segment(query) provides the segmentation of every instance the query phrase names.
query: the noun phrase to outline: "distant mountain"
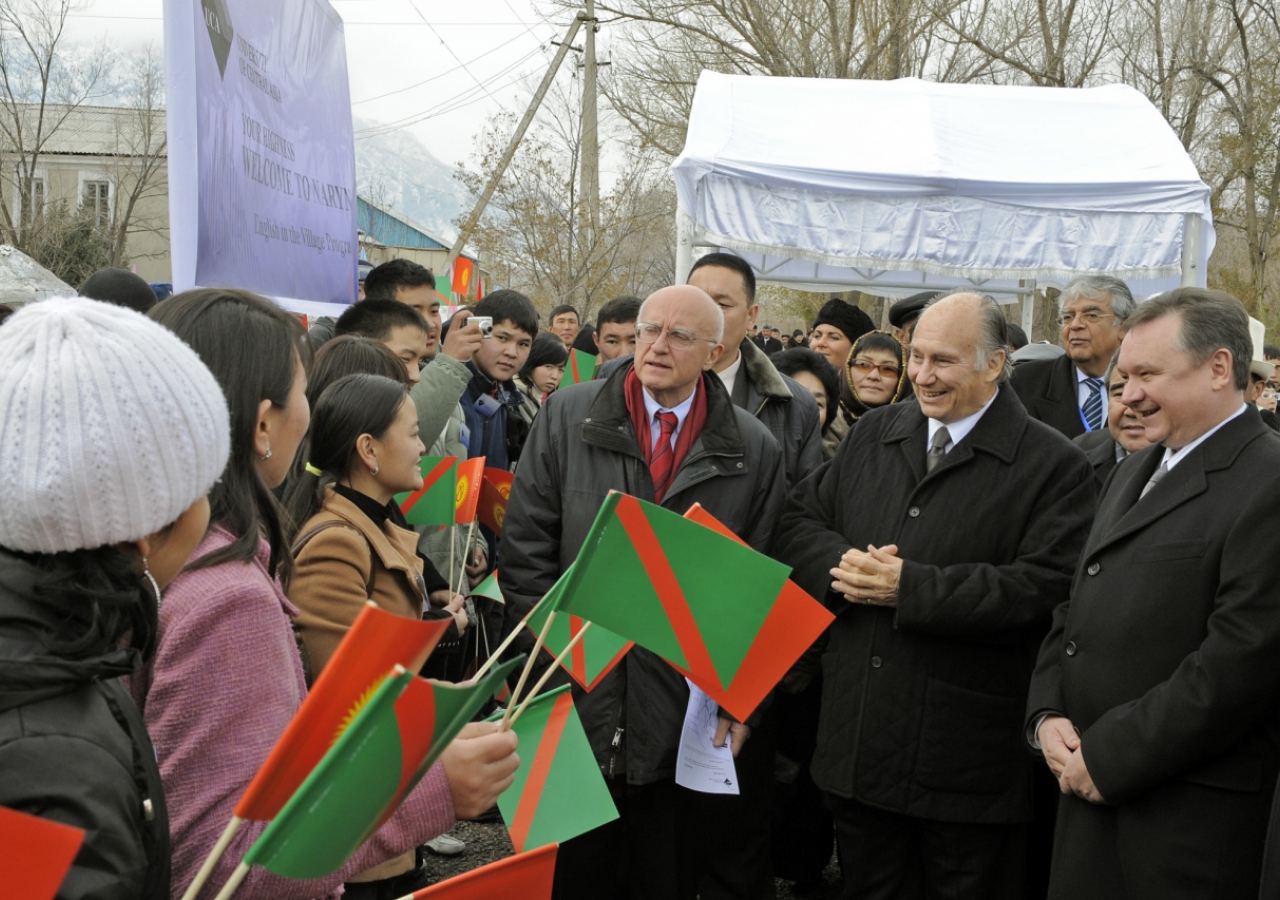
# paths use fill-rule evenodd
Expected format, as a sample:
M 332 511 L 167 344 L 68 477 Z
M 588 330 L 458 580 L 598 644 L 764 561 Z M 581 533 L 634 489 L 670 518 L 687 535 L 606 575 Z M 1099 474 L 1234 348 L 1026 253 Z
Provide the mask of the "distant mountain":
M 362 138 L 359 130 L 380 124 L 372 120 L 356 118 L 354 124 L 356 130 L 355 151 L 357 182 L 360 195 L 379 205 L 388 207 L 423 225 L 436 236 L 452 240 L 458 232 L 453 223 L 467 199 L 466 192 L 454 177 L 455 168 L 437 159 L 419 139 L 406 130 Z

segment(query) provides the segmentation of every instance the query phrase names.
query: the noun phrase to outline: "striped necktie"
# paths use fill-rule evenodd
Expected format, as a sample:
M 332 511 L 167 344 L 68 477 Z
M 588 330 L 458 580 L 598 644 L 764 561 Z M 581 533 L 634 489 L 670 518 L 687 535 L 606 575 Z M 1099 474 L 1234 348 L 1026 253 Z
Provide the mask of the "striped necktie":
M 677 416 L 672 412 L 658 411 L 655 415 L 661 430 L 655 446 L 650 464 L 651 475 L 653 480 L 656 501 L 660 503 L 664 497 L 673 475 L 674 451 L 671 439 L 677 425 Z
M 1082 408 L 1083 415 L 1090 432 L 1095 431 L 1101 428 L 1103 423 L 1103 411 L 1102 390 L 1104 383 L 1103 378 L 1087 378 L 1083 383 L 1089 387 L 1090 393 Z

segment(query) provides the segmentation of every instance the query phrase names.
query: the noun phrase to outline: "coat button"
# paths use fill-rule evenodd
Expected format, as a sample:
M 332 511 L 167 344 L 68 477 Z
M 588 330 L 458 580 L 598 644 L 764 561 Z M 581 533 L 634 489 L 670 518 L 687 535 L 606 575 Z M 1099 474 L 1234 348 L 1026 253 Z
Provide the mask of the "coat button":
M 920 516 L 920 509 L 917 507 L 913 507 L 908 510 L 908 515 L 913 518 Z
M 1096 575 L 1100 572 L 1101 568 L 1099 563 L 1095 562 L 1088 567 L 1087 572 L 1090 576 Z
M 871 661 L 872 668 L 880 668 L 882 664 L 882 659 L 878 656 L 874 656 Z
M 590 417 L 588 417 L 584 419 L 584 423 L 589 423 L 592 421 Z
M 1065 647 L 1065 651 L 1066 655 L 1070 656 L 1074 656 L 1077 651 L 1077 645 L 1072 641 L 1067 643 Z

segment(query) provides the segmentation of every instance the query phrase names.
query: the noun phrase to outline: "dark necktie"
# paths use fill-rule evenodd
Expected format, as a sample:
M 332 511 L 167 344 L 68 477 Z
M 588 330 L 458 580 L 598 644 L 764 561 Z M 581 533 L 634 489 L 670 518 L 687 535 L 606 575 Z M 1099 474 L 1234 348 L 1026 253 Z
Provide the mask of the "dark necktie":
M 932 472 L 937 465 L 943 458 L 951 442 L 950 434 L 944 425 L 936 432 L 926 458 L 927 471 Z
M 1169 470 L 1166 463 L 1162 463 L 1158 469 L 1153 474 L 1142 490 L 1140 498 L 1145 497 L 1150 490 L 1167 474 Z
M 1091 390 L 1082 409 L 1083 415 L 1090 431 L 1101 429 L 1103 422 L 1103 413 L 1102 390 L 1104 383 L 1103 378 L 1086 378 L 1084 384 Z
M 674 451 L 671 438 L 676 428 L 678 420 L 674 412 L 660 412 L 654 413 L 661 429 L 659 436 L 653 450 L 653 455 L 650 463 L 651 475 L 654 483 L 655 497 L 658 503 L 662 501 L 673 475 Z

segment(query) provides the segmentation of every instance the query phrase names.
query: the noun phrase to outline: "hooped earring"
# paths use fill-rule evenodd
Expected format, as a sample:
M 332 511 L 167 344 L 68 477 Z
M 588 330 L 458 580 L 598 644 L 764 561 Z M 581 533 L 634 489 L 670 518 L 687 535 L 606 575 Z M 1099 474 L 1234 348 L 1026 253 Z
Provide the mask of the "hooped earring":
M 148 564 L 147 558 L 143 556 L 142 560 L 144 568 L 142 575 L 150 584 L 155 596 L 158 610 L 162 601 L 161 589 L 151 573 Z
M 259 455 L 259 459 L 264 461 L 272 458 L 273 454 L 269 447 L 265 455 Z

